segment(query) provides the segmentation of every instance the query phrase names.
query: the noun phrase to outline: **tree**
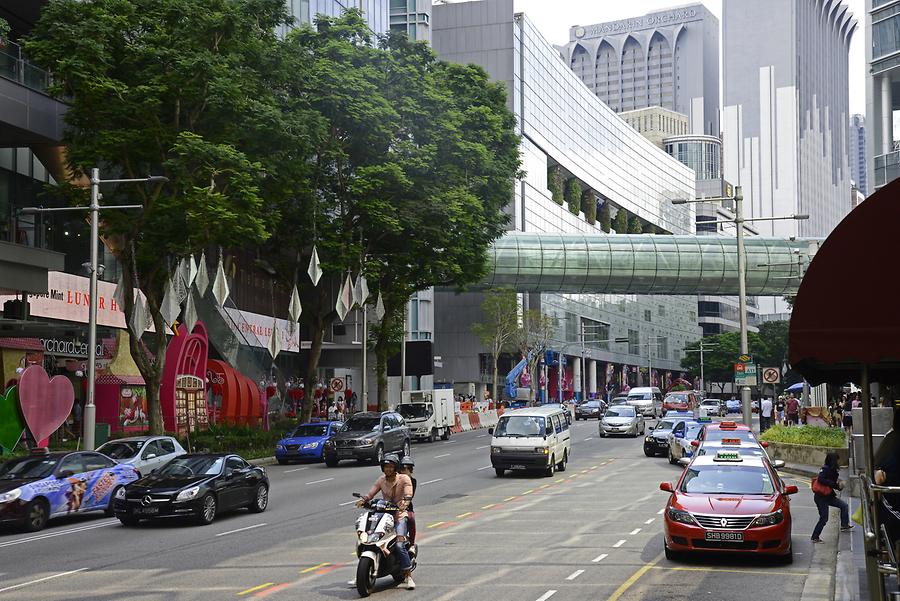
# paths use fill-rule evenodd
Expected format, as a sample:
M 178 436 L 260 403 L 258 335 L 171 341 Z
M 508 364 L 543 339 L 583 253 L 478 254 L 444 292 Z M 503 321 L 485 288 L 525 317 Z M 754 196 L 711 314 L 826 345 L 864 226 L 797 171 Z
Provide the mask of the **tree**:
M 510 289 L 494 289 L 487 292 L 481 305 L 485 318 L 484 322 L 472 324 L 472 330 L 479 338 L 482 345 L 491 355 L 493 366 L 493 400 L 499 400 L 498 391 L 499 376 L 498 371 L 498 362 L 500 354 L 511 350 L 511 344 L 519 328 L 518 319 L 518 305 L 516 293 Z
M 710 349 L 703 352 L 704 366 L 704 373 L 706 381 L 719 383 L 720 391 L 724 391 L 724 384 L 734 380 L 734 366 L 740 354 L 740 334 L 736 332 L 727 332 L 703 338 L 704 346 Z M 685 354 L 681 361 L 681 366 L 695 376 L 700 376 L 700 353 L 687 351 L 698 351 L 701 340 L 685 346 Z M 754 358 L 765 356 L 767 349 L 761 337 L 752 331 L 748 333 L 748 344 L 750 353 Z
M 579 181 L 575 178 L 571 178 L 566 182 L 565 193 L 565 199 L 568 205 L 569 212 L 577 216 L 581 209 L 581 201 L 582 189 Z
M 643 224 L 641 233 L 648 234 L 654 234 L 658 233 L 658 229 L 653 223 L 648 222 Z
M 551 193 L 552 200 L 559 205 L 562 206 L 564 202 L 563 180 L 564 181 L 561 167 L 558 165 L 551 165 L 548 169 L 548 189 Z
M 527 359 L 526 369 L 530 377 L 530 388 L 532 401 L 536 398 L 536 392 L 539 381 L 539 376 L 537 368 L 544 353 L 548 348 L 556 333 L 557 325 L 556 319 L 535 309 L 531 309 L 523 312 L 522 323 L 518 329 L 514 338 L 514 343 L 523 357 Z
M 628 234 L 638 234 L 642 233 L 643 229 L 641 221 L 639 217 L 635 215 L 631 215 L 628 221 Z
M 610 214 L 609 201 L 604 201 L 600 209 L 598 218 L 602 231 L 609 233 L 611 229 L 611 218 Z
M 104 202 L 142 205 L 143 210 L 122 214 L 104 213 L 103 232 L 124 271 L 126 320 L 130 323 L 134 312 L 134 285 L 144 293 L 155 332 L 131 337 L 130 351 L 146 383 L 151 434 L 163 433 L 159 391 L 168 340 L 161 305 L 174 265 L 183 257 L 209 247 L 249 246 L 265 238 L 272 213 L 263 209 L 263 197 L 273 201 L 284 186 L 281 169 L 291 172 L 293 161 L 285 160 L 281 148 L 283 133 L 304 124 L 284 121 L 275 99 L 282 73 L 278 57 L 281 46 L 275 30 L 290 19 L 281 0 L 57 0 L 46 5 L 25 49 L 36 62 L 55 73 L 51 94 L 67 97 L 65 142 L 70 170 L 81 175 L 98 164 L 111 175 L 134 179 L 152 174 L 168 175 L 170 184 L 120 186 L 104 190 Z M 85 190 L 70 188 L 65 192 L 84 204 Z
M 581 211 L 585 214 L 585 218 L 588 223 L 592 225 L 596 224 L 597 210 L 597 195 L 595 191 L 589 188 L 588 188 L 582 193 L 581 202 Z
M 620 207 L 617 212 L 613 221 L 612 227 L 617 234 L 624 234 L 628 232 L 628 221 L 629 217 L 626 209 Z
M 776 367 L 781 368 L 782 364 L 787 363 L 789 352 L 788 344 L 789 340 L 789 322 L 785 320 L 767 321 L 758 325 L 759 336 L 765 348 L 765 353 L 754 357 L 760 365 L 768 367 Z

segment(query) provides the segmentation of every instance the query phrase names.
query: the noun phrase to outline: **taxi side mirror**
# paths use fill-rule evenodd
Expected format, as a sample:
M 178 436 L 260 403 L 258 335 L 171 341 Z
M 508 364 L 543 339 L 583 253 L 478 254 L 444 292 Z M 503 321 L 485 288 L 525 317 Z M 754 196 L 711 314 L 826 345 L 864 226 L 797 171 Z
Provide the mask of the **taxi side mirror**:
M 699 448 L 700 444 L 698 440 L 692 440 L 690 444 L 691 444 L 692 447 Z
M 782 468 L 785 466 L 785 462 L 782 460 L 773 460 L 772 463 L 773 467 L 777 470 Z
M 788 485 L 787 487 L 786 485 L 784 492 L 788 495 L 792 495 L 798 493 L 799 491 L 798 487 L 795 485 Z
M 767 448 L 769 447 L 769 443 L 766 441 L 762 441 L 761 440 L 760 445 L 763 448 Z
M 659 487 L 661 491 L 670 492 L 674 492 L 673 486 L 671 482 L 661 482 L 659 486 Z

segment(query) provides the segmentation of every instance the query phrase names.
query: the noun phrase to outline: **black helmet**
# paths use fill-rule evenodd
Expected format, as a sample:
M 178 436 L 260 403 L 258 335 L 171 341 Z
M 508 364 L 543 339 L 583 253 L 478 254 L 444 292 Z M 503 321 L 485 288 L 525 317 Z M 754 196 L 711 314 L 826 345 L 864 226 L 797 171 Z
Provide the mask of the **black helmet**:
M 388 464 L 392 465 L 396 468 L 398 468 L 400 464 L 399 456 L 393 453 L 390 453 L 383 456 L 380 466 L 388 465 Z
M 401 466 L 405 466 L 414 467 L 415 465 L 414 459 L 410 456 L 406 455 L 400 459 L 400 464 Z

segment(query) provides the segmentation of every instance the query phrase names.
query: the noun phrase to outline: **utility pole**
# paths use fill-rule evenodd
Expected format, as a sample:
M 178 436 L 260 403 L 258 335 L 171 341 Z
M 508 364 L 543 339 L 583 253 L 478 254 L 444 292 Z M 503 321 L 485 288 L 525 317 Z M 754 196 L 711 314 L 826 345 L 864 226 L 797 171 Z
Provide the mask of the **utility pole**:
M 719 345 L 714 344 L 708 345 L 703 341 L 701 340 L 700 344 L 698 349 L 690 349 L 685 352 L 700 352 L 700 377 L 701 391 L 706 392 L 705 384 L 704 359 L 704 352 L 708 349 L 715 348 Z

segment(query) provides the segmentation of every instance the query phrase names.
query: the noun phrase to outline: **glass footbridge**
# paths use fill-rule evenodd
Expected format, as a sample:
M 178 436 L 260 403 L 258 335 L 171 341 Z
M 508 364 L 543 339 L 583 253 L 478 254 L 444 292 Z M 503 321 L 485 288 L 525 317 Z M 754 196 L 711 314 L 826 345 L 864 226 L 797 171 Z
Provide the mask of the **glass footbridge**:
M 489 251 L 489 272 L 478 288 L 509 288 L 522 292 L 637 294 L 648 295 L 738 295 L 737 239 L 733 237 L 705 236 L 562 234 L 511 232 L 498 239 Z M 788 239 L 745 237 L 747 295 L 778 296 L 795 294 L 811 258 L 822 239 Z

